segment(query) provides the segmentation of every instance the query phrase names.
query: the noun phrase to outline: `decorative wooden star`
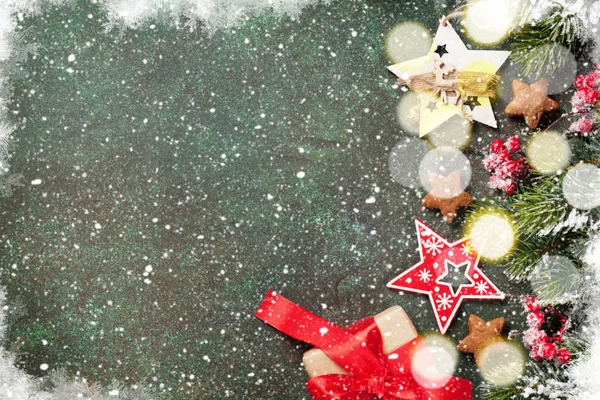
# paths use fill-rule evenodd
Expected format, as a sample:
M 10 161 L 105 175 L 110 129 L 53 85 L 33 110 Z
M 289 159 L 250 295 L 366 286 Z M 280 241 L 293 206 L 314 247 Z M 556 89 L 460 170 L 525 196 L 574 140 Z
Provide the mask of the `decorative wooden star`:
M 510 116 L 523 116 L 528 126 L 532 129 L 537 129 L 542 115 L 546 112 L 557 110 L 560 108 L 559 104 L 555 101 L 548 97 L 548 79 L 543 79 L 530 85 L 519 80 L 513 80 L 512 86 L 514 98 L 505 109 L 505 113 Z
M 434 39 L 427 55 L 389 66 L 388 69 L 399 78 L 408 81 L 420 75 L 433 73 L 435 61 L 443 59 L 444 63 L 453 66 L 458 74 L 463 73 L 475 73 L 489 75 L 495 75 L 510 55 L 510 51 L 480 50 L 472 50 L 467 47 L 450 23 L 439 25 Z M 456 115 L 467 116 L 474 121 L 480 122 L 489 126 L 496 128 L 497 124 L 491 104 L 491 97 L 477 97 L 477 101 L 481 104 L 474 106 L 460 103 L 442 103 L 436 93 L 434 95 L 440 102 L 434 110 L 429 104 L 431 93 L 419 93 L 420 104 L 419 136 L 423 137 L 437 128 Z M 474 96 L 472 92 L 465 90 L 465 96 Z
M 423 206 L 433 209 L 439 209 L 447 223 L 452 223 L 455 217 L 457 209 L 461 207 L 465 207 L 473 203 L 473 199 L 470 194 L 462 190 L 461 185 L 461 175 L 460 171 L 453 171 L 449 176 L 441 176 L 434 173 L 429 175 L 429 180 L 432 188 L 430 192 L 426 195 L 422 201 Z
M 420 220 L 415 220 L 417 231 L 421 261 L 405 271 L 387 284 L 388 288 L 424 294 L 428 294 L 441 333 L 445 334 L 463 300 L 468 299 L 491 300 L 504 298 L 504 296 L 478 266 L 479 256 L 474 250 L 469 238 L 463 238 L 451 244 Z M 453 269 L 457 269 L 462 272 L 464 267 L 464 279 L 460 279 L 459 285 L 454 285 L 455 278 L 450 279 L 449 283 L 448 275 L 454 273 Z
M 500 337 L 505 322 L 505 318 L 498 318 L 491 321 L 487 322 L 478 316 L 477 315 L 471 314 L 468 321 L 469 335 L 462 340 L 458 345 L 458 349 L 462 352 L 471 354 L 475 354 L 484 346 L 496 337 Z

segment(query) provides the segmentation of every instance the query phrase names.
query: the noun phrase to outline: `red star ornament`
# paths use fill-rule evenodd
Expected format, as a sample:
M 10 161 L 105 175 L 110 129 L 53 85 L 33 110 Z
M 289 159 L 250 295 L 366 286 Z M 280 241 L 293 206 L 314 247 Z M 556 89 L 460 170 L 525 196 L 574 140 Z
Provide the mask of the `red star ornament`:
M 479 256 L 474 249 L 469 238 L 463 238 L 451 244 L 420 220 L 416 219 L 416 223 L 421 261 L 392 280 L 386 285 L 389 288 L 429 295 L 440 332 L 445 334 L 464 299 L 491 300 L 504 299 L 504 295 L 479 268 Z

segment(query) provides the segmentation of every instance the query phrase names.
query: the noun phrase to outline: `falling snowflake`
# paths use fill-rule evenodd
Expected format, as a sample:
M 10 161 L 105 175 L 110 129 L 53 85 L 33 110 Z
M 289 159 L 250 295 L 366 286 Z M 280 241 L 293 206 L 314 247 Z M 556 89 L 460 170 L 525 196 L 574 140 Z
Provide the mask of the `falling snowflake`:
M 484 281 L 479 281 L 476 285 L 475 287 L 478 294 L 483 294 L 487 292 L 489 287 L 487 283 Z
M 443 247 L 443 243 L 438 238 L 434 236 L 425 241 L 424 245 L 423 245 L 427 250 L 426 252 L 434 256 L 441 252 L 441 248 Z
M 429 270 L 425 269 L 424 269 L 420 271 L 419 272 L 419 280 L 426 283 L 430 281 L 432 276 L 431 272 Z
M 449 295 L 445 293 L 443 294 L 438 296 L 436 303 L 438 303 L 438 309 L 446 310 L 450 308 L 451 308 L 452 303 L 454 302 L 450 295 Z
M 474 250 L 470 242 L 467 242 L 462 245 L 461 250 L 462 254 L 466 256 L 470 256 L 473 254 Z

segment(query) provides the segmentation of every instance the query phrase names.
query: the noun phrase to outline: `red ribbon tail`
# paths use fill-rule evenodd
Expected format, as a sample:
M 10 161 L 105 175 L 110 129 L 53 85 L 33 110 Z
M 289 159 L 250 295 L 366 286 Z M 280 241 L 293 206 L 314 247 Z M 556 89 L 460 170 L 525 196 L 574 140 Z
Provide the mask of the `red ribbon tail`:
M 282 332 L 298 340 L 306 342 L 320 349 L 339 365 L 352 375 L 358 377 L 381 376 L 385 375 L 385 367 L 376 355 L 372 353 L 366 344 L 344 329 L 308 311 L 274 292 L 270 290 L 256 312 L 255 316 Z

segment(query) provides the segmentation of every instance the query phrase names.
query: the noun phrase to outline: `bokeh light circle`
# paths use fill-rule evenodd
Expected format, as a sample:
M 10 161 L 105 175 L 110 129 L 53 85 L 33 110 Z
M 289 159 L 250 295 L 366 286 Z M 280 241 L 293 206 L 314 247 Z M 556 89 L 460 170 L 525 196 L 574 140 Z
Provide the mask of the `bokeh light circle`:
M 420 122 L 420 99 L 418 94 L 413 91 L 408 91 L 403 95 L 398 104 L 397 111 L 397 120 L 403 130 L 415 135 L 418 135 Z
M 532 83 L 544 78 L 548 79 L 548 94 L 552 95 L 562 93 L 571 88 L 577 73 L 577 61 L 575 57 L 569 49 L 559 44 L 553 43 L 531 48 L 527 52 L 527 57 L 535 58 L 537 53 L 544 54 L 548 54 L 547 58 L 544 63 L 539 63 L 537 68 L 533 68 L 524 78 L 525 81 Z
M 398 63 L 427 55 L 431 47 L 432 39 L 430 31 L 420 23 L 409 21 L 398 24 L 389 31 L 385 40 L 385 51 L 388 58 L 392 63 Z
M 508 214 L 498 209 L 489 209 L 472 214 L 468 217 L 465 230 L 466 236 L 470 237 L 474 248 L 482 258 L 492 261 L 497 261 L 507 256 L 513 249 L 517 240 L 516 229 L 512 220 Z
M 563 194 L 566 200 L 574 207 L 581 210 L 590 210 L 600 206 L 600 169 L 591 164 L 580 164 L 570 169 L 567 173 L 562 183 Z
M 544 174 L 554 174 L 564 169 L 569 163 L 571 156 L 571 150 L 567 139 L 557 132 L 551 131 L 542 131 L 533 136 L 527 144 L 525 151 L 528 162 L 537 171 Z
M 388 159 L 388 166 L 393 180 L 403 186 L 413 189 L 419 187 L 419 167 L 422 159 L 428 152 L 425 142 L 417 138 L 408 137 L 400 141 L 392 150 Z
M 442 146 L 430 151 L 422 160 L 419 167 L 419 178 L 422 186 L 427 192 L 436 197 L 441 198 L 452 198 L 458 196 L 469 184 L 472 172 L 471 165 L 467 157 L 461 152 L 455 148 L 447 146 Z M 455 180 L 449 178 L 458 174 L 459 179 Z
M 492 342 L 478 351 L 477 357 L 480 373 L 485 381 L 494 386 L 505 387 L 513 384 L 520 379 L 525 370 L 526 364 L 526 356 L 522 348 L 514 342 L 501 340 Z
M 553 256 L 545 255 L 540 262 L 537 263 L 531 276 L 530 283 L 539 300 L 544 302 L 559 303 L 563 303 L 572 300 L 573 296 L 577 291 L 581 283 L 581 276 L 575 265 L 569 258 L 562 256 Z
M 476 0 L 470 2 L 466 12 L 463 24 L 469 37 L 474 41 L 484 45 L 489 45 L 499 43 L 505 39 L 514 25 L 517 5 L 515 0 Z
M 460 150 L 466 148 L 470 143 L 473 137 L 473 123 L 469 121 L 462 115 L 455 115 L 429 133 L 428 133 L 427 138 L 428 142 L 434 147 L 438 147 L 447 146 L 456 148 Z
M 455 373 L 458 361 L 458 353 L 456 349 L 456 345 L 449 339 L 437 334 L 426 336 L 413 355 L 411 362 L 412 375 L 420 386 L 429 389 L 441 388 L 448 383 Z

